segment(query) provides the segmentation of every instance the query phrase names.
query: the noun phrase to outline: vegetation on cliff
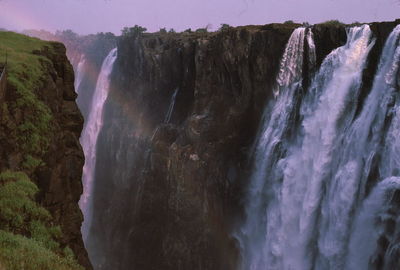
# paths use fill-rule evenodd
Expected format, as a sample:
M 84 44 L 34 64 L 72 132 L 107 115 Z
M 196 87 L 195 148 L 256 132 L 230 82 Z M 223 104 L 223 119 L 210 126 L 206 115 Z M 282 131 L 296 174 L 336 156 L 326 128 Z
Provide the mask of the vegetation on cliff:
M 50 50 L 46 43 L 38 39 L 31 38 L 11 32 L 0 32 L 0 55 L 8 54 L 8 63 L 7 67 L 8 75 L 8 84 L 15 92 L 13 91 L 16 96 L 15 102 L 8 104 L 5 103 L 1 106 L 11 106 L 11 110 L 16 111 L 23 106 L 27 110 L 31 113 L 24 116 L 15 131 L 14 137 L 17 138 L 19 150 L 25 154 L 25 159 L 24 166 L 26 169 L 33 170 L 42 163 L 40 157 L 47 151 L 51 129 L 51 114 L 49 108 L 40 100 L 35 92 L 36 91 L 44 72 L 44 66 L 51 64 L 48 59 L 40 55 L 32 53 L 41 50 Z
M 26 269 L 30 270 L 63 269 L 84 269 L 77 262 L 74 253 L 63 240 L 63 234 L 62 230 L 49 211 L 38 202 L 37 197 L 41 191 L 33 177 L 36 169 L 45 166 L 45 158 L 53 136 L 54 118 L 51 108 L 43 99 L 40 93 L 45 78 L 56 75 L 47 73 L 54 64 L 45 54 L 51 54 L 54 47 L 51 43 L 10 32 L 0 32 L 0 56 L 8 55 L 7 73 L 8 77 L 6 93 L 0 93 L 0 121 L 3 130 L 0 135 L 4 152 L 8 156 L 16 156 L 15 160 L 4 161 L 4 153 L 1 157 L 0 168 L 0 268 L 8 270 Z M 3 141 L 3 133 L 7 133 L 7 140 Z
M 62 248 L 58 242 L 62 234 L 60 227 L 52 225 L 52 217 L 48 211 L 35 202 L 34 198 L 39 190 L 37 186 L 31 181 L 25 173 L 21 172 L 16 172 L 6 171 L 0 174 L 0 260 L 9 270 L 28 269 L 84 269 L 77 265 L 73 253 L 69 247 Z

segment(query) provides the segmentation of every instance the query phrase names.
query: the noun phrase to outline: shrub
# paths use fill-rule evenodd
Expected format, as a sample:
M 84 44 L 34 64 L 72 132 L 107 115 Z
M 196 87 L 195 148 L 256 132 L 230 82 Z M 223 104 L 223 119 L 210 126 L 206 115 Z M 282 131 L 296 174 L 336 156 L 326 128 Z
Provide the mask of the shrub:
M 292 20 L 288 20 L 283 23 L 285 24 L 294 24 L 296 23 Z
M 137 37 L 141 35 L 148 30 L 147 29 L 147 28 L 136 25 L 133 27 L 124 27 L 122 30 L 122 36 L 131 37 Z
M 76 262 L 72 251 L 67 247 L 61 248 L 60 245 L 62 235 L 61 227 L 52 225 L 52 216 L 46 209 L 42 207 L 34 200 L 36 194 L 39 190 L 37 186 L 31 181 L 25 173 L 21 172 L 5 171 L 0 174 L 0 261 L 9 269 L 81 269 Z
M 0 230 L 0 260 L 2 265 L 8 270 L 22 270 L 20 269 L 29 270 L 85 270 L 82 266 L 78 265 L 74 257 L 70 257 L 72 254 L 67 255 L 68 251 L 63 254 L 58 254 L 49 250 L 38 243 L 38 242 L 23 236 L 14 234 Z
M 207 33 L 208 32 L 207 28 L 200 28 L 195 31 L 197 33 Z
M 230 25 L 226 24 L 221 24 L 220 29 L 219 27 L 219 31 L 225 31 L 230 29 L 232 27 Z
M 326 25 L 339 26 L 343 25 L 345 24 L 337 20 L 330 20 L 326 21 L 320 24 Z

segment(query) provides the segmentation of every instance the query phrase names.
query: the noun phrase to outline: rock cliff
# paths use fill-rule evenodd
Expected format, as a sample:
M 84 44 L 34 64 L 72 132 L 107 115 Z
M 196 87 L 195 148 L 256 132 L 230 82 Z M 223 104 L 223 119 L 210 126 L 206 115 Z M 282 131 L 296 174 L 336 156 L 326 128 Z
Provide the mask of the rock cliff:
M 91 268 L 79 229 L 83 218 L 78 203 L 82 191 L 81 176 L 84 158 L 78 139 L 83 126 L 83 119 L 75 102 L 74 81 L 73 69 L 66 56 L 66 49 L 61 43 L 46 42 L 9 32 L 1 32 L 0 51 L 9 50 L 8 77 L 6 92 L 1 94 L 0 131 L 0 179 L 0 189 L 4 189 L 6 193 L 14 199 L 21 197 L 21 206 L 18 201 L 11 202 L 12 216 L 6 216 L 7 202 L 0 197 L 0 230 L 8 231 L 14 234 L 16 239 L 23 236 L 35 246 L 48 248 L 53 254 L 47 256 L 47 251 L 39 252 L 31 258 L 18 250 L 24 244 L 17 243 L 14 251 L 1 239 L 0 246 L 16 254 L 8 257 L 0 253 L 0 260 L 6 268 L 20 269 L 27 259 L 30 269 L 78 269 L 75 259 L 87 269 Z M 19 187 L 19 193 L 11 194 L 6 189 L 10 183 L 19 183 L 26 180 L 33 188 L 34 192 L 22 193 L 23 186 Z M 65 256 L 72 260 L 68 268 L 64 268 L 58 260 L 62 261 Z M 27 202 L 43 215 L 38 216 L 27 206 Z M 35 230 L 33 224 L 39 224 L 42 231 Z M 44 261 L 54 256 L 56 263 Z M 59 234 L 52 233 L 53 228 L 58 228 Z M 18 224 L 13 221 L 20 218 Z
M 93 264 L 100 269 L 235 269 L 238 257 L 237 244 L 231 235 L 237 219 L 242 215 L 241 203 L 244 186 L 250 170 L 250 152 L 265 106 L 273 97 L 272 93 L 281 55 L 292 31 L 301 25 L 291 24 L 269 24 L 271 25 L 227 28 L 215 33 L 139 33 L 122 36 L 118 43 L 118 56 L 112 75 L 112 86 L 105 108 L 104 127 L 99 136 L 94 203 L 93 227 L 88 242 L 88 246 Z M 344 44 L 346 40 L 345 25 L 333 23 L 312 26 L 317 52 L 317 65 L 321 64 L 323 58 L 335 48 Z M 385 40 L 398 21 L 389 23 L 373 23 L 371 27 L 377 39 L 377 44 L 371 53 L 368 67 L 364 73 L 363 98 L 370 89 L 378 58 Z M 172 115 L 167 116 L 172 106 Z

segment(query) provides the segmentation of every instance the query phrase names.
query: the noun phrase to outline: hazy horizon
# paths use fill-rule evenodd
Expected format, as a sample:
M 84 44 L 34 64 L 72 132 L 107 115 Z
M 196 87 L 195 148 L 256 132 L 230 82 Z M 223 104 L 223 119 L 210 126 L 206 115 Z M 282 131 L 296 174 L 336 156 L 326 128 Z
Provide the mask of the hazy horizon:
M 304 0 L 300 1 L 292 0 L 221 0 L 217 2 L 210 0 L 197 1 L 183 0 L 150 0 L 146 1 L 128 0 L 0 0 L 0 28 L 18 31 L 26 29 L 42 29 L 50 31 L 70 29 L 80 34 L 85 34 L 101 32 L 112 32 L 119 35 L 121 29 L 126 26 L 140 25 L 146 27 L 150 33 L 156 31 L 163 27 L 168 29 L 172 28 L 178 31 L 182 31 L 188 28 L 196 29 L 210 25 L 212 30 L 218 29 L 221 23 L 226 23 L 233 26 L 255 24 L 264 24 L 289 20 L 301 23 L 308 22 L 312 24 L 334 19 L 347 23 L 357 22 L 390 21 L 400 17 L 400 1 L 394 0 L 369 0 L 367 4 L 364 0 Z

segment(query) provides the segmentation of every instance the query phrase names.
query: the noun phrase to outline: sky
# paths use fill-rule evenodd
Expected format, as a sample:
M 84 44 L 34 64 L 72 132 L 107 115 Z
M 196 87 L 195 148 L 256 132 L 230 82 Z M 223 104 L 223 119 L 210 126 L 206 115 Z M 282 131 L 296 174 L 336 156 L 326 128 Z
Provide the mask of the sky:
M 264 24 L 289 20 L 302 23 L 303 22 L 316 23 L 334 19 L 347 23 L 357 22 L 389 21 L 400 17 L 400 0 L 0 0 L 0 28 L 19 31 L 25 29 L 43 29 L 51 31 L 70 29 L 78 33 L 83 34 L 102 32 L 112 32 L 118 35 L 123 27 L 128 26 L 140 25 L 146 27 L 150 33 L 156 31 L 163 27 L 170 28 L 180 31 L 190 28 L 195 29 L 204 27 L 208 25 L 214 30 L 218 29 L 221 23 L 226 23 L 233 26 L 253 24 Z

